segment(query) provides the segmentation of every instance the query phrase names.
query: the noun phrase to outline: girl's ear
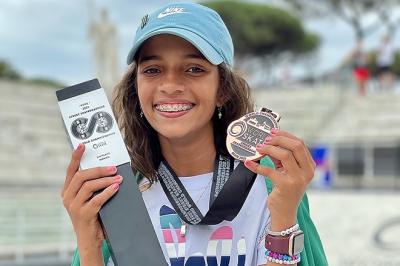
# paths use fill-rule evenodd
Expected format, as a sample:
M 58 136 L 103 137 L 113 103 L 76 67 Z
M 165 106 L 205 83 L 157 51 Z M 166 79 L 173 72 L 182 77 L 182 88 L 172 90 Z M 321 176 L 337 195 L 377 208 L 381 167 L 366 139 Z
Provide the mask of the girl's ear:
M 216 104 L 217 107 L 221 107 L 225 104 L 225 100 L 224 102 L 223 97 L 218 97 Z
M 217 105 L 218 107 L 223 106 L 229 101 L 230 97 L 229 89 L 227 89 L 229 82 L 226 81 L 226 73 L 224 72 L 227 72 L 224 67 L 218 66 L 219 74 L 219 87 L 217 93 Z
M 227 99 L 225 92 L 224 94 L 224 89 L 220 86 L 217 92 L 217 101 L 216 103 L 217 107 L 221 107 L 222 106 L 226 103 Z

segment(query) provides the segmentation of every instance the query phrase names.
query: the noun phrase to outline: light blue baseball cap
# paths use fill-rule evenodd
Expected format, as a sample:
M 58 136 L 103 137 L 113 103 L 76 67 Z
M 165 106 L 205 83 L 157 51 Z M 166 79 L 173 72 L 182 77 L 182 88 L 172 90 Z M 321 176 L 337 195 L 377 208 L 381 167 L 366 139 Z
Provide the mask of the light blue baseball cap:
M 129 66 L 134 60 L 137 52 L 142 44 L 151 37 L 160 34 L 170 34 L 178 36 L 186 40 L 192 44 L 214 65 L 218 65 L 224 62 L 229 66 L 233 66 L 234 49 L 231 36 L 226 26 L 217 12 L 207 7 L 194 3 L 176 3 L 169 4 L 161 8 L 149 15 L 144 16 L 140 25 L 136 32 L 135 38 L 131 49 L 128 55 L 127 62 Z

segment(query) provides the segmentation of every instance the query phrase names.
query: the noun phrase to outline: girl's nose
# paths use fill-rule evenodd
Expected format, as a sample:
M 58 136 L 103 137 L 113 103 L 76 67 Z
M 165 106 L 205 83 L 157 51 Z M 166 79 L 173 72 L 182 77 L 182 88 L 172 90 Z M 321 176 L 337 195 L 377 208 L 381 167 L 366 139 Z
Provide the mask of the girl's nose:
M 160 83 L 159 88 L 161 92 L 168 94 L 178 94 L 183 92 L 185 88 L 183 82 L 182 84 L 182 79 L 178 74 L 171 72 L 164 74 L 164 78 L 162 82 Z

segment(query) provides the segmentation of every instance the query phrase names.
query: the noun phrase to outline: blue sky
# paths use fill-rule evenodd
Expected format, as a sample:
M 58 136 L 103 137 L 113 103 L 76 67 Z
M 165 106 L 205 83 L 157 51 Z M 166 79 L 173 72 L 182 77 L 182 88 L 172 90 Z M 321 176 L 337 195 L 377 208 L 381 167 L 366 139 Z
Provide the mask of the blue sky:
M 94 73 L 91 55 L 91 48 L 87 36 L 88 14 L 87 1 L 79 0 L 60 1 L 52 0 L 0 0 L 0 58 L 9 61 L 19 72 L 28 77 L 49 77 L 61 81 L 68 85 L 90 79 L 94 77 Z M 306 28 L 320 35 L 322 39 L 322 44 L 318 53 L 318 60 L 313 69 L 317 72 L 321 72 L 337 65 L 353 46 L 353 34 L 350 27 L 336 19 L 330 18 L 305 20 Z M 117 26 L 119 33 L 119 54 L 121 70 L 125 68 L 125 59 L 133 39 L 134 33 L 143 15 L 171 1 L 155 0 L 115 0 L 111 1 L 97 0 L 96 4 L 97 8 L 108 7 L 110 18 Z M 381 33 L 377 33 L 369 37 L 366 41 L 366 47 L 377 47 Z M 397 48 L 400 43 L 400 31 L 395 42 Z M 297 66 L 297 71 L 301 70 L 302 66 Z

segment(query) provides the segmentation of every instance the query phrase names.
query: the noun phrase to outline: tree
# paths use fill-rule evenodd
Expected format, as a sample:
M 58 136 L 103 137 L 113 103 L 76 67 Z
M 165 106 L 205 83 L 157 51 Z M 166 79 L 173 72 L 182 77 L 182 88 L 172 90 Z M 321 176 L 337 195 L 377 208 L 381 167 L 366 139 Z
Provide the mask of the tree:
M 362 42 L 364 38 L 380 29 L 382 25 L 386 25 L 389 34 L 394 35 L 396 27 L 400 20 L 396 19 L 396 15 L 393 11 L 398 4 L 398 0 L 382 0 L 378 1 L 374 0 L 326 0 L 322 1 L 318 0 L 285 0 L 293 9 L 305 16 L 309 15 L 325 17 L 330 16 L 333 14 L 352 27 L 356 42 Z
M 248 77 L 253 85 L 270 83 L 272 69 L 277 62 L 283 62 L 295 59 L 301 59 L 312 55 L 318 46 L 320 41 L 318 36 L 308 32 L 304 29 L 300 20 L 296 17 L 283 9 L 262 4 L 234 1 L 210 1 L 203 4 L 217 11 L 220 15 L 227 26 L 231 34 L 235 48 L 235 66 Z
M 399 12 L 395 12 L 396 8 L 394 8 L 398 6 L 398 1 L 396 0 L 385 0 L 384 3 L 379 6 L 378 5 L 377 11 L 376 11 L 380 20 L 384 25 L 386 27 L 386 31 L 391 38 L 394 38 L 397 29 L 400 25 L 400 16 Z
M 21 81 L 26 82 L 30 84 L 34 84 L 53 87 L 56 88 L 61 88 L 66 86 L 62 83 L 51 79 L 45 78 L 38 78 L 40 77 L 32 78 L 28 79 L 24 77 L 13 68 L 9 63 L 5 61 L 0 59 L 0 79 L 8 79 Z
M 1 60 L 0 61 L 0 78 L 4 78 L 16 80 L 21 78 L 20 74 L 16 71 L 13 68 L 8 62 Z
M 288 52 L 298 55 L 305 54 L 315 50 L 319 43 L 319 38 L 314 34 L 305 32 L 300 20 L 283 9 L 262 4 L 233 1 L 211 1 L 203 4 L 218 12 L 227 26 L 232 36 L 235 47 L 235 54 L 240 57 L 250 55 L 256 56 L 277 55 L 281 53 Z

